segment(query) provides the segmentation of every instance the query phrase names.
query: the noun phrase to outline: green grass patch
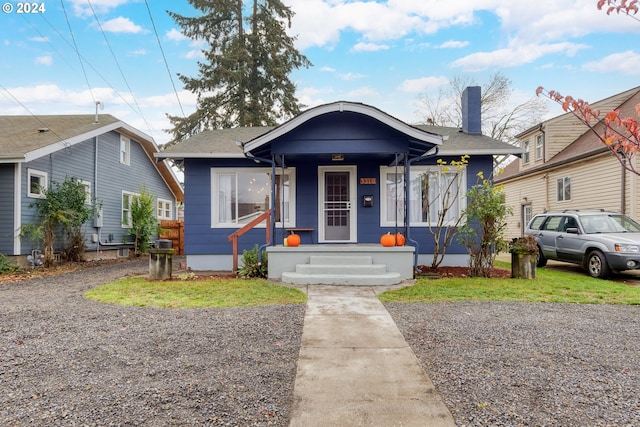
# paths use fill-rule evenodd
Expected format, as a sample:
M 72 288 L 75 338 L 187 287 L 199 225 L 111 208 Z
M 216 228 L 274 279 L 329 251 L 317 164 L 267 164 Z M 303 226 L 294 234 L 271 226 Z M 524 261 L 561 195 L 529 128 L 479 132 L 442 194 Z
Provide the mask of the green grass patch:
M 143 277 L 126 278 L 91 289 L 85 293 L 85 298 L 105 303 L 129 306 L 172 308 L 238 307 L 243 306 L 301 304 L 306 303 L 306 294 L 296 289 L 270 283 L 261 279 L 215 278 L 203 280 L 185 280 L 151 281 Z
M 406 303 L 423 302 L 488 301 L 501 301 L 596 304 L 622 304 L 633 305 L 640 304 L 640 288 L 608 280 L 595 279 L 585 275 L 574 274 L 550 269 L 538 268 L 534 279 L 451 278 L 431 279 L 418 278 L 414 286 L 383 293 L 379 297 L 382 302 L 402 302 Z M 496 266 L 510 268 L 509 263 L 496 262 Z

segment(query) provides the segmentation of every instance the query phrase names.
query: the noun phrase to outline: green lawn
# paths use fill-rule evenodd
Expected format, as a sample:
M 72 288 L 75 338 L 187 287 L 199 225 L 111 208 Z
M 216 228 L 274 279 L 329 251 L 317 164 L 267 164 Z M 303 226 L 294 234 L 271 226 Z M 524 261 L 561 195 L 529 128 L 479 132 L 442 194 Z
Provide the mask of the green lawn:
M 221 278 L 202 280 L 149 281 L 145 276 L 135 278 L 126 278 L 91 289 L 84 294 L 86 298 L 106 303 L 130 306 L 146 306 L 168 308 L 193 308 L 296 304 L 306 304 L 306 294 L 296 289 L 270 283 L 265 280 L 254 279 Z
M 555 302 L 589 304 L 640 304 L 640 288 L 608 280 L 594 279 L 586 275 L 544 268 L 537 270 L 536 278 L 531 280 L 517 279 L 454 278 L 431 279 L 419 278 L 414 286 L 383 293 L 379 297 L 382 302 L 423 302 L 484 301 Z M 97 287 L 84 293 L 87 298 L 106 303 L 133 306 L 147 306 L 173 308 L 230 307 L 281 304 L 306 304 L 306 294 L 296 289 L 275 284 L 259 279 L 218 278 L 203 280 L 192 280 L 150 281 L 145 277 L 123 279 Z M 508 263 L 498 261 L 495 265 L 510 269 Z
M 595 279 L 583 274 L 577 274 L 544 268 L 536 270 L 536 278 L 531 280 L 519 279 L 452 278 L 434 279 L 418 279 L 416 285 L 407 288 L 386 292 L 379 296 L 382 302 L 446 302 L 475 300 L 484 301 L 554 302 L 592 304 L 640 304 L 640 287 L 635 287 L 608 280 Z M 496 262 L 497 266 L 511 268 L 508 263 Z

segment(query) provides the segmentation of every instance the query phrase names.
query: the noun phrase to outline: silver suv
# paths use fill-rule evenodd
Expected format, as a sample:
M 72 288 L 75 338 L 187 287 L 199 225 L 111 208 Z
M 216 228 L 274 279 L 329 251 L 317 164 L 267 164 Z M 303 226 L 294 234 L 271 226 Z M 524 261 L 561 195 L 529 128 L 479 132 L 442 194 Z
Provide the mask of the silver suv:
M 600 278 L 606 278 L 614 271 L 640 269 L 640 224 L 627 216 L 611 212 L 599 211 L 565 211 L 540 214 L 533 217 L 525 230 L 525 234 L 534 236 L 538 242 L 539 252 L 537 265 L 542 268 L 549 259 L 579 264 L 593 277 Z

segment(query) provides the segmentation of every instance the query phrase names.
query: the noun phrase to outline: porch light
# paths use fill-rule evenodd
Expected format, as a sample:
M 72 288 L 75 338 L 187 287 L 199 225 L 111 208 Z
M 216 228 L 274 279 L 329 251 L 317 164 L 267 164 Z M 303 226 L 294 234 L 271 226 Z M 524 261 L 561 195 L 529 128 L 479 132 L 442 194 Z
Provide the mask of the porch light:
M 331 156 L 332 161 L 344 161 L 344 155 L 342 154 L 332 154 L 332 158 Z

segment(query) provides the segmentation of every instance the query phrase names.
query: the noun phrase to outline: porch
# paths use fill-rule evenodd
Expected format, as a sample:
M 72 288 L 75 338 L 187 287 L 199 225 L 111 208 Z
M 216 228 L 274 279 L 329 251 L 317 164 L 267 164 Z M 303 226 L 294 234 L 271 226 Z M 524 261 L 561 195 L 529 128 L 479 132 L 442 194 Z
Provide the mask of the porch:
M 281 280 L 286 283 L 301 284 L 369 285 L 368 286 L 397 284 L 404 280 L 413 278 L 413 269 L 415 248 L 411 246 L 384 247 L 378 244 L 306 244 L 298 247 L 272 246 L 266 248 L 268 256 L 268 278 L 274 280 Z

